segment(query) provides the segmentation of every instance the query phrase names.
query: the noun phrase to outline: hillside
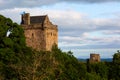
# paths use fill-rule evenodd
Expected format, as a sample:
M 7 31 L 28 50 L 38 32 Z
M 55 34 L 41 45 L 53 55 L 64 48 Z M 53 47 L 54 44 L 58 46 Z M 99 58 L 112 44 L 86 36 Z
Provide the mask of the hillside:
M 68 80 L 72 79 L 77 80 L 75 79 L 80 79 L 85 76 L 79 75 L 82 73 L 84 73 L 84 67 L 78 65 L 81 65 L 78 61 L 72 54 L 72 52 L 62 52 L 61 50 L 54 46 L 52 51 L 50 52 L 42 51 L 38 52 L 26 46 L 25 41 L 25 37 L 23 31 L 23 29 L 17 24 L 12 22 L 12 20 L 1 15 L 0 16 L 0 80 L 38 80 L 42 80 L 47 79 L 52 80 L 56 79 L 63 80 L 68 79 Z M 8 30 L 12 31 L 11 32 L 11 34 L 7 35 Z M 80 69 L 82 71 L 77 71 Z M 78 75 L 80 76 L 76 75 L 76 74 L 80 74 Z
M 0 80 L 111 80 L 119 80 L 120 78 L 119 79 L 120 73 L 119 75 L 120 69 L 120 56 L 119 58 L 120 52 L 115 53 L 113 60 L 113 62 L 106 63 L 104 62 L 89 64 L 91 63 L 83 63 L 79 61 L 73 56 L 71 51 L 66 52 L 62 52 L 56 45 L 53 46 L 52 51 L 36 51 L 31 48 L 26 46 L 25 41 L 25 37 L 23 32 L 24 32 L 20 25 L 17 24 L 12 22 L 12 20 L 1 15 L 0 16 Z M 8 30 L 10 30 L 11 34 L 9 35 L 7 35 Z

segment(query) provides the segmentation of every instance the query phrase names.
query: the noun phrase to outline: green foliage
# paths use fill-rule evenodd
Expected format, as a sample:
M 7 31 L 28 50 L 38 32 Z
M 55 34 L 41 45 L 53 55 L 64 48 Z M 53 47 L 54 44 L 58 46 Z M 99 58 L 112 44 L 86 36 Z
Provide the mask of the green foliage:
M 8 18 L 3 17 L 5 16 L 0 15 L 0 80 L 120 80 L 120 52 L 115 53 L 113 57 L 113 62 L 111 63 L 107 63 L 103 62 L 97 63 L 92 64 L 79 62 L 73 55 L 74 54 L 70 51 L 66 52 L 62 52 L 56 45 L 53 46 L 52 51 L 36 51 L 26 46 L 25 41 L 25 37 L 23 31 L 23 30 L 20 25 L 17 24 L 12 22 L 13 21 Z M 9 29 L 10 29 L 12 33 L 7 37 L 6 34 Z
M 12 25 L 12 21 L 9 18 L 6 18 L 4 16 L 0 15 L 0 41 L 2 38 L 6 36 L 6 32 L 7 32 L 7 30 L 11 27 L 9 25 Z M 8 25 L 8 24 L 10 24 Z
M 17 24 L 12 22 L 13 21 L 8 18 L 6 18 L 0 15 L 0 48 L 4 48 L 8 47 L 9 48 L 13 47 L 14 48 L 18 46 L 18 44 L 20 48 L 21 47 L 25 46 L 25 37 L 23 31 L 23 29 L 21 28 L 22 27 Z M 9 37 L 6 36 L 7 32 L 10 28 L 11 29 L 11 33 Z
M 116 80 L 120 80 L 120 54 L 119 49 L 113 56 L 113 63 L 112 63 L 108 65 L 109 67 L 109 71 L 110 75 L 109 73 L 109 79 Z
M 17 80 L 15 79 L 17 75 L 16 74 L 16 63 L 17 65 L 20 61 L 20 59 L 19 54 L 22 53 L 23 53 L 23 49 L 26 45 L 25 44 L 25 39 L 24 35 L 23 30 L 18 24 L 12 22 L 12 20 L 8 18 L 3 17 L 5 16 L 0 15 L 0 80 Z M 6 36 L 8 30 L 10 30 L 12 33 L 8 36 Z
M 95 73 L 87 73 L 86 79 L 84 80 L 104 80 L 102 79 L 101 78 L 101 77 Z
M 59 62 L 58 67 L 62 69 L 61 70 L 57 70 L 57 73 L 56 71 L 57 74 L 56 73 L 57 78 L 57 79 L 64 80 L 81 80 L 79 79 L 83 80 L 81 79 L 85 78 L 86 72 L 86 68 L 83 63 L 79 63 L 77 59 L 73 56 L 71 51 L 66 52 L 62 52 L 60 49 L 56 48 L 55 47 L 53 51 L 52 52 L 52 53 L 55 57 L 55 61 L 56 59 L 58 64 Z
M 118 49 L 117 54 L 116 52 L 113 56 L 113 62 L 117 64 L 120 64 L 120 51 Z
M 107 65 L 103 62 L 99 62 L 101 63 L 96 63 L 88 64 L 88 72 L 94 75 L 99 75 L 97 76 L 101 78 L 99 79 L 94 79 L 97 80 L 102 80 L 106 79 L 107 80 L 108 76 L 107 77 L 108 73 L 108 69 Z M 90 77 L 92 77 L 91 74 Z M 88 76 L 89 76 L 89 75 L 88 74 Z

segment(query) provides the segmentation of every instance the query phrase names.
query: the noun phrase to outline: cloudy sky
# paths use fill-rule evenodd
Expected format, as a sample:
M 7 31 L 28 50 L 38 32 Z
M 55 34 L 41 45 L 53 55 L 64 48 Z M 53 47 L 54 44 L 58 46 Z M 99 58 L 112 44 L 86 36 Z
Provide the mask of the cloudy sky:
M 59 29 L 59 48 L 66 51 L 70 50 L 73 51 L 75 56 L 81 58 L 88 58 L 90 53 L 100 53 L 102 58 L 112 57 L 113 53 L 117 51 L 116 50 L 120 49 L 120 0 L 10 0 L 4 1 L 6 0 L 0 0 L 0 14 L 5 15 L 3 16 L 9 17 L 15 22 L 19 23 L 20 25 L 21 17 L 21 13 L 24 11 L 29 13 L 33 16 L 38 15 L 48 15 L 53 24 L 57 24 Z

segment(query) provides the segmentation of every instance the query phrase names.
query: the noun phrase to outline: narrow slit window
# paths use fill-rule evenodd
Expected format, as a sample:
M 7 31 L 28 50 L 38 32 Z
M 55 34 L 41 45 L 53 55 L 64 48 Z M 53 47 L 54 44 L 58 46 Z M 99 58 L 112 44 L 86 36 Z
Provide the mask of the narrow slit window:
M 34 37 L 34 34 L 32 32 L 32 37 Z

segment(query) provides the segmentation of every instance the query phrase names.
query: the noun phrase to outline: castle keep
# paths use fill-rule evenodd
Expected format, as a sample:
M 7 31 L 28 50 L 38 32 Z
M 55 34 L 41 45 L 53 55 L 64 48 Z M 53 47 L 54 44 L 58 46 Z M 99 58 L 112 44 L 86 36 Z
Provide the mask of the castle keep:
M 39 16 L 30 16 L 30 14 L 28 13 L 24 13 L 24 15 L 23 13 L 21 17 L 22 19 L 21 24 L 24 30 L 24 33 L 26 38 L 26 42 L 27 46 L 32 47 L 34 49 L 38 50 L 38 51 L 42 50 L 49 51 L 51 50 L 53 45 L 56 44 L 57 46 L 58 42 L 58 30 L 57 25 L 52 24 L 49 19 L 47 15 Z

